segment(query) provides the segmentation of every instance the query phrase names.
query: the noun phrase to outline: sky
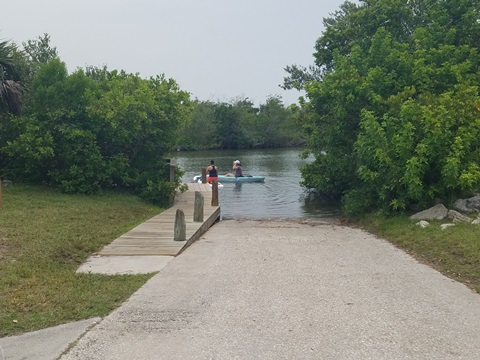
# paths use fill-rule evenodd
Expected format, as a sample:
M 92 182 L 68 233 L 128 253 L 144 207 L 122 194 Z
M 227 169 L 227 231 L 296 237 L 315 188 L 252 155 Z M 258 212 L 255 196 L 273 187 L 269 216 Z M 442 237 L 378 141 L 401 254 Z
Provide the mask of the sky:
M 138 73 L 145 78 L 161 74 L 176 81 L 182 90 L 190 92 L 193 99 L 227 102 L 237 99 L 248 98 L 257 105 L 264 103 L 269 96 L 281 95 L 285 105 L 297 102 L 300 93 L 295 90 L 285 91 L 279 87 L 286 75 L 285 66 L 294 64 L 306 66 L 313 64 L 314 44 L 323 31 L 323 18 L 328 17 L 337 10 L 344 0 L 117 0 L 16 0 L 4 2 L 1 7 L 0 39 L 12 41 L 19 45 L 47 33 L 51 39 L 51 45 L 56 47 L 60 59 L 66 63 L 69 72 L 84 66 L 107 66 L 109 70 L 122 69 L 130 73 Z

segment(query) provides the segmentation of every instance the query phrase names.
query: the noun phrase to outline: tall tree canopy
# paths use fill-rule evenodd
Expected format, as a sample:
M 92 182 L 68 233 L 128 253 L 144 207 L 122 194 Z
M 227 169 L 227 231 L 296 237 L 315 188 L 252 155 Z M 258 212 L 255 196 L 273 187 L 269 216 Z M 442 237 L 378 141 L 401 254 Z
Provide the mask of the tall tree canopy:
M 426 205 L 437 197 L 448 201 L 480 188 L 480 133 L 478 85 L 479 81 L 480 2 L 460 0 L 454 2 L 437 0 L 362 0 L 358 5 L 346 1 L 333 16 L 324 20 L 325 32 L 316 42 L 315 65 L 316 73 L 292 72 L 284 85 L 299 84 L 304 78 L 308 101 L 303 104 L 303 124 L 309 139 L 308 150 L 315 155 L 315 161 L 303 169 L 304 185 L 326 194 L 343 197 L 346 211 L 352 213 L 379 208 L 402 210 L 414 205 Z
M 183 149 L 218 149 L 265 148 L 276 147 L 297 146 L 305 144 L 292 109 L 284 107 L 280 96 L 270 96 L 265 103 L 257 107 L 247 97 L 225 102 L 216 103 L 212 102 L 194 102 L 192 114 L 182 126 L 182 136 L 178 145 Z

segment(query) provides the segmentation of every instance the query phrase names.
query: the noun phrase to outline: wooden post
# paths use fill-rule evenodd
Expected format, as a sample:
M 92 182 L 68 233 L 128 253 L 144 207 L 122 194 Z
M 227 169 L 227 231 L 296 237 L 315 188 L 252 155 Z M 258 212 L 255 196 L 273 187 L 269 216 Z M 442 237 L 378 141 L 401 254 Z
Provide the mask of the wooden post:
M 175 164 L 171 163 L 170 164 L 170 175 L 169 180 L 170 182 L 174 182 L 175 180 L 175 166 L 176 168 Z
M 176 167 L 173 161 L 169 159 L 165 161 L 167 161 L 169 168 L 169 173 L 167 181 L 172 182 L 172 183 L 175 182 L 175 173 Z M 175 198 L 175 194 L 173 192 L 169 197 L 169 205 L 172 206 L 173 206 Z
M 207 183 L 207 181 L 206 168 L 201 168 L 202 183 L 205 184 Z
M 174 230 L 174 241 L 186 241 L 186 226 L 185 217 L 184 213 L 182 209 L 177 209 L 176 212 Z
M 211 206 L 219 206 L 218 187 L 218 180 L 212 180 L 212 195 Z
M 195 222 L 203 222 L 204 220 L 204 197 L 202 193 L 198 191 L 195 191 L 194 213 L 193 220 Z

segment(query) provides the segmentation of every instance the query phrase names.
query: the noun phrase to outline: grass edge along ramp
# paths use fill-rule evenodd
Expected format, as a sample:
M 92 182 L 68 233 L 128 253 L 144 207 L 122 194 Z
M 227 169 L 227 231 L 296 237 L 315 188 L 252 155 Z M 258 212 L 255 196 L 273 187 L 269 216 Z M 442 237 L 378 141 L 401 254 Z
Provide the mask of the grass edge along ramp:
M 112 193 L 97 196 L 71 195 L 59 193 L 52 188 L 14 184 L 2 190 L 3 202 L 0 211 L 0 337 L 32 331 L 73 321 L 106 315 L 121 304 L 153 275 L 125 275 L 75 274 L 76 270 L 88 257 L 119 236 L 148 219 L 160 213 L 163 209 L 147 203 L 131 195 Z

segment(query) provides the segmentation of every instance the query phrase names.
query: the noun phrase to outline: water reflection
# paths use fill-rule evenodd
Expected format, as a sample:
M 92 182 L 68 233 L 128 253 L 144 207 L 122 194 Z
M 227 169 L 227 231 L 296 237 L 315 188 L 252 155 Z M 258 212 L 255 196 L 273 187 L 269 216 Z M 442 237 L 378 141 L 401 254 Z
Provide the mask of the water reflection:
M 333 200 L 331 199 L 312 192 L 305 191 L 303 195 L 299 199 L 302 209 L 305 213 L 313 215 L 315 214 L 322 215 L 328 214 L 331 216 L 339 216 L 339 209 L 340 205 L 339 201 Z
M 194 176 L 199 174 L 202 167 L 207 167 L 210 159 L 214 159 L 221 175 L 230 172 L 233 160 L 238 159 L 242 162 L 243 171 L 245 175 L 259 175 L 266 176 L 265 183 L 223 183 L 224 187 L 219 188 L 219 198 L 224 218 L 237 218 L 241 217 L 256 218 L 270 218 L 274 217 L 287 218 L 331 217 L 339 215 L 338 204 L 334 204 L 305 190 L 300 185 L 301 180 L 300 167 L 312 159 L 300 159 L 300 149 L 277 149 L 273 150 L 209 151 L 183 152 L 174 153 L 171 157 L 185 172 L 183 182 L 191 182 Z

